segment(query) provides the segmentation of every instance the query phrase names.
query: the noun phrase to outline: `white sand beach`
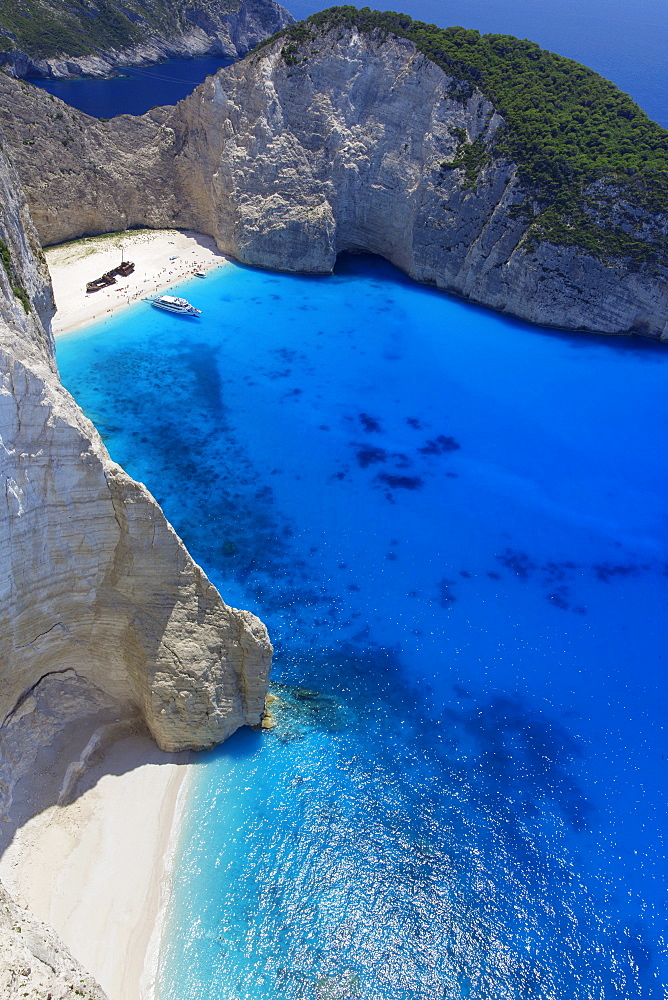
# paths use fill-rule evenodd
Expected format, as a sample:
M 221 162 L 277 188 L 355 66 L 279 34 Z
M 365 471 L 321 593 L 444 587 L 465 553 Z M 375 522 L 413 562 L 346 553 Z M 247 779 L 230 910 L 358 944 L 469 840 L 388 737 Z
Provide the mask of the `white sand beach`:
M 82 239 L 44 249 L 52 280 L 57 308 L 52 327 L 56 336 L 101 318 L 150 294 L 186 278 L 196 269 L 207 270 L 224 264 L 229 260 L 217 248 L 213 239 L 191 231 L 140 229 Z M 120 264 L 122 253 L 124 260 L 135 263 L 135 271 L 127 277 L 118 276 L 115 284 L 94 293 L 86 293 L 86 284 Z
M 152 999 L 163 922 L 170 889 L 172 866 L 179 835 L 179 821 L 192 769 L 188 755 L 161 753 L 147 735 L 129 732 L 113 738 L 96 752 L 90 769 L 78 781 L 79 793 L 69 805 L 50 805 L 19 828 L 0 861 L 0 879 L 15 897 L 56 930 L 73 954 L 98 981 L 111 1000 L 148 1000 Z
M 56 930 L 73 954 L 99 982 L 111 1000 L 152 1000 L 160 943 L 182 811 L 192 770 L 190 754 L 163 754 L 147 735 L 122 725 L 120 732 L 109 731 L 90 755 L 90 761 L 76 780 L 76 796 L 67 804 L 50 804 L 59 796 L 56 789 L 47 805 L 32 809 L 28 820 L 19 824 L 0 860 L 0 879 L 11 893 Z M 81 240 L 46 249 L 58 309 L 53 328 L 56 336 L 109 314 L 150 293 L 186 278 L 196 268 L 207 270 L 227 262 L 209 238 L 192 232 L 140 230 Z M 122 247 L 125 259 L 135 262 L 135 273 L 104 290 L 87 295 L 85 284 L 120 263 Z M 70 763 L 81 759 L 75 733 L 64 731 L 53 772 L 62 776 Z M 23 804 L 33 794 L 28 787 Z

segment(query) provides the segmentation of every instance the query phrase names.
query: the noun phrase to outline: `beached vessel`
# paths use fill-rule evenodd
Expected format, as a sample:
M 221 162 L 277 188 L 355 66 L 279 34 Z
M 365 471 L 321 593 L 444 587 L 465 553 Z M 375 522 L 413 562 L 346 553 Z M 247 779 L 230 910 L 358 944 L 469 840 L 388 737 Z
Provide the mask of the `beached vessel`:
M 202 311 L 196 308 L 185 299 L 183 298 L 166 295 L 162 295 L 147 299 L 154 307 L 174 313 L 185 315 L 200 316 Z
M 101 277 L 87 283 L 86 286 L 86 292 L 90 293 L 98 291 L 108 286 L 116 283 L 116 277 L 111 272 L 107 272 Z
M 101 277 L 87 283 L 86 288 L 87 293 L 98 291 L 103 288 L 116 283 L 116 276 L 119 275 L 125 277 L 129 276 L 134 270 L 135 266 L 133 262 L 124 262 L 122 261 L 120 265 L 106 273 Z

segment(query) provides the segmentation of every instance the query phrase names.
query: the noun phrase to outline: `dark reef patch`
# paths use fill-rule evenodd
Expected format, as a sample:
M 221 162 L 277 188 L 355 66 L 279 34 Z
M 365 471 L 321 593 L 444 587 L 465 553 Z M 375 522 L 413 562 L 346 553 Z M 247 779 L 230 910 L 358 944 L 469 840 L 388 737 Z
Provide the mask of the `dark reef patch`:
M 564 580 L 572 576 L 575 570 L 580 568 L 579 564 L 571 561 L 565 561 L 561 562 L 549 561 L 541 566 L 541 572 L 544 574 L 543 581 L 547 585 Z
M 359 448 L 356 453 L 357 462 L 361 468 L 367 468 L 370 464 L 383 463 L 387 461 L 387 452 L 382 448 L 371 446 L 364 446 L 362 447 L 354 446 Z
M 402 489 L 414 491 L 422 488 L 424 484 L 422 478 L 418 477 L 398 476 L 383 472 L 378 474 L 375 478 L 386 485 L 391 489 Z
M 531 561 L 527 553 L 507 548 L 504 553 L 497 555 L 496 558 L 504 567 L 510 569 L 521 579 L 527 579 L 536 568 L 536 564 Z
M 359 413 L 359 421 L 363 430 L 367 433 L 382 433 L 382 428 L 378 420 L 366 413 Z
M 461 446 L 452 436 L 440 435 L 435 438 L 427 441 L 424 446 L 417 450 L 424 455 L 440 455 L 450 453 L 454 451 L 460 450 Z
M 570 607 L 568 599 L 570 595 L 569 589 L 565 586 L 561 586 L 546 595 L 546 599 L 554 606 L 567 611 Z
M 441 608 L 447 609 L 452 603 L 456 602 L 456 598 L 450 589 L 455 582 L 446 578 L 442 578 L 438 584 L 438 602 Z
M 626 577 L 638 574 L 640 567 L 634 564 L 618 565 L 604 563 L 591 566 L 595 575 L 598 580 L 608 583 L 612 579 L 616 577 Z

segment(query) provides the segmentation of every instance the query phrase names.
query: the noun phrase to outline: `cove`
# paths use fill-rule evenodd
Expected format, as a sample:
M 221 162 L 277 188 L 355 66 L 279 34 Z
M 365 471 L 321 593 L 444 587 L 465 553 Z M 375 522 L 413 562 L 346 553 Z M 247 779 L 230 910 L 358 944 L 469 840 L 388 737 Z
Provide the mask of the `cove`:
M 205 311 L 199 322 L 160 313 L 143 304 L 58 340 L 58 360 L 63 382 L 97 425 L 114 459 L 147 485 L 228 603 L 261 614 L 276 646 L 273 690 L 277 728 L 269 733 L 240 732 L 215 752 L 201 756 L 184 826 L 160 971 L 159 1000 L 472 998 L 660 998 L 665 980 L 667 747 L 664 620 L 668 585 L 665 416 L 668 352 L 657 344 L 573 335 L 532 328 L 414 284 L 381 259 L 344 255 L 333 277 L 298 277 L 232 266 L 175 288 Z
M 34 79 L 30 81 L 66 103 L 91 116 L 101 118 L 109 118 L 122 114 L 142 115 L 154 106 L 173 105 L 187 96 L 209 75 L 215 74 L 220 68 L 230 65 L 234 60 L 211 56 L 206 57 L 171 59 L 155 65 L 138 67 L 121 67 L 118 75 L 101 79 L 79 78 L 63 80 L 42 80 Z

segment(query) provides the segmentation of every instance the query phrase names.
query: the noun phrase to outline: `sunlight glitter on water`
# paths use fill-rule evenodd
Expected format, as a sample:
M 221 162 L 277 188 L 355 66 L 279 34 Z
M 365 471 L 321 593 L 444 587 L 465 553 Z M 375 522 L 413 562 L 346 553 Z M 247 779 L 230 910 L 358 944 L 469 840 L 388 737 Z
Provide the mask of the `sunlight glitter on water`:
M 333 278 L 299 278 L 232 266 L 203 282 L 178 288 L 205 311 L 198 323 L 137 308 L 58 343 L 62 380 L 99 427 L 114 458 L 148 486 L 229 603 L 259 612 L 276 642 L 277 729 L 267 734 L 241 733 L 202 761 L 188 812 L 161 970 L 161 998 L 295 998 L 660 997 L 666 912 L 665 642 L 662 633 L 666 593 L 666 456 L 658 435 L 665 421 L 668 354 L 656 344 L 550 333 L 526 326 L 417 286 L 380 260 L 343 257 Z

